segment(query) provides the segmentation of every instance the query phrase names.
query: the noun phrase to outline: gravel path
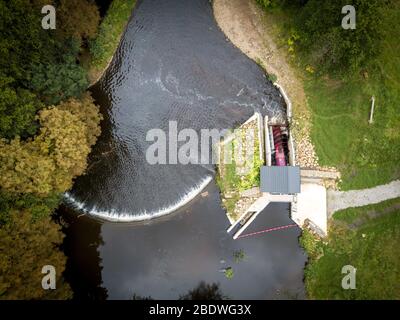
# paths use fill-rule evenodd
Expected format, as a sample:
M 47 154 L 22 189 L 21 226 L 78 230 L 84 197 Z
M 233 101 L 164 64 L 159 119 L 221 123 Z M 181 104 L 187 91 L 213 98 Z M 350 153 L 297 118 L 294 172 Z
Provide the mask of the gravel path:
M 331 216 L 334 212 L 351 207 L 358 207 L 377 203 L 394 198 L 400 197 L 400 180 L 395 180 L 388 184 L 382 185 L 372 188 L 368 189 L 345 191 L 339 191 L 329 190 L 327 194 L 328 199 L 328 215 Z

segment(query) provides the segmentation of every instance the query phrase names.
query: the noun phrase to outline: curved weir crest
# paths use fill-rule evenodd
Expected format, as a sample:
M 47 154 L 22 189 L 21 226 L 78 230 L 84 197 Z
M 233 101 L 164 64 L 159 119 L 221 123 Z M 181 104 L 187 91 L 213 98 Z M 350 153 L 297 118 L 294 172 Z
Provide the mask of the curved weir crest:
M 213 177 L 209 176 L 202 181 L 188 192 L 180 199 L 174 204 L 168 207 L 159 209 L 157 212 L 148 213 L 144 211 L 137 215 L 132 215 L 128 213 L 120 213 L 113 211 L 100 211 L 94 207 L 92 208 L 87 208 L 84 203 L 78 201 L 68 192 L 64 194 L 65 200 L 77 209 L 83 212 L 102 219 L 110 221 L 123 222 L 131 222 L 142 221 L 147 220 L 165 215 L 173 212 L 182 207 L 188 203 L 192 200 L 209 184 Z
M 112 62 L 101 80 L 91 89 L 104 117 L 102 124 L 102 133 L 90 156 L 87 174 L 78 178 L 72 190 L 65 194 L 66 203 L 101 219 L 116 221 L 140 221 L 171 213 L 194 198 L 212 179 L 213 165 L 180 164 L 151 165 L 146 160 L 146 151 L 153 142 L 146 141 L 146 133 L 152 129 L 161 129 L 168 135 L 168 121 L 177 121 L 178 131 L 189 127 L 199 133 L 201 129 L 232 129 L 246 120 L 257 110 L 273 118 L 286 119 L 285 103 L 277 88 L 268 80 L 259 66 L 243 54 L 227 40 L 215 22 L 211 6 L 208 0 L 146 0 L 138 2 Z

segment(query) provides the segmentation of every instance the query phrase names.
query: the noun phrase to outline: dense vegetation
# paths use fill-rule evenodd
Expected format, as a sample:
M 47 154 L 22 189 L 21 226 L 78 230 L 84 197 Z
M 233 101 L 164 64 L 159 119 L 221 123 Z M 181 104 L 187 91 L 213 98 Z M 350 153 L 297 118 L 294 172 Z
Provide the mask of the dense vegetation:
M 101 24 L 97 35 L 90 45 L 90 50 L 93 58 L 91 64 L 89 76 L 91 81 L 95 81 L 99 76 L 101 72 L 107 65 L 110 61 L 119 44 L 120 38 L 137 0 L 114 0 L 111 4 L 104 19 Z
M 316 240 L 308 231 L 304 232 L 301 241 L 308 253 L 310 259 L 305 272 L 306 287 L 310 298 L 317 299 L 400 299 L 400 258 L 398 254 L 398 245 L 400 241 L 400 199 L 394 199 L 375 205 L 341 211 L 335 214 L 327 241 Z M 341 273 L 342 267 L 346 265 L 350 265 L 356 268 L 356 290 L 344 290 L 341 285 L 342 279 L 345 275 Z
M 258 0 L 256 1 L 267 9 L 277 7 L 292 15 L 290 24 L 286 29 L 291 33 L 288 42 L 289 47 L 295 44 L 297 51 L 310 62 L 316 68 L 319 73 L 327 72 L 338 75 L 348 74 L 358 71 L 366 66 L 379 52 L 379 46 L 383 36 L 384 25 L 381 19 L 383 15 L 381 7 L 390 7 L 390 0 L 354 0 L 350 1 L 344 0 L 323 1 L 313 0 Z M 342 20 L 344 16 L 341 9 L 347 5 L 353 5 L 356 11 L 356 28 L 351 30 L 342 28 Z M 291 47 L 290 52 L 294 53 L 295 49 Z
M 99 124 L 101 116 L 89 93 L 85 92 L 88 85 L 87 73 L 80 60 L 82 53 L 87 50 L 88 42 L 96 36 L 100 17 L 96 4 L 91 0 L 61 0 L 57 1 L 31 0 L 0 0 L 0 200 L 0 299 L 24 299 L 69 298 L 72 294 L 68 284 L 62 279 L 67 257 L 59 250 L 63 237 L 61 227 L 53 213 L 61 201 L 61 194 L 72 187 L 74 178 L 84 173 L 87 165 L 87 157 L 100 132 Z M 44 4 L 54 4 L 57 9 L 56 30 L 44 30 L 41 25 L 42 18 L 41 9 Z M 57 290 L 46 291 L 41 288 L 42 270 L 43 265 L 52 265 L 56 268 L 57 280 Z
M 400 34 L 400 0 L 374 1 L 364 0 L 344 1 L 340 0 L 326 1 L 309 0 L 305 1 L 266 1 L 258 0 L 267 4 L 267 11 L 279 25 L 287 51 L 303 80 L 312 122 L 311 136 L 321 165 L 335 166 L 342 172 L 343 182 L 341 186 L 344 190 L 370 187 L 400 178 L 400 115 L 398 111 L 398 102 L 400 98 L 400 45 L 398 41 Z M 356 10 L 356 30 L 346 30 L 341 27 L 341 20 L 344 16 L 340 10 L 346 4 L 353 4 Z M 372 96 L 375 98 L 374 124 L 368 124 Z

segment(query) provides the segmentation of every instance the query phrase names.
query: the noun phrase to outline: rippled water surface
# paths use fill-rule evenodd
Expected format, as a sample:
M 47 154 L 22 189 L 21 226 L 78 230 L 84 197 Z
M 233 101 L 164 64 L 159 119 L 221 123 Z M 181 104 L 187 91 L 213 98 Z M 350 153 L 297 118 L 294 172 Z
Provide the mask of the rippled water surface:
M 152 128 L 160 128 L 168 132 L 169 121 L 177 121 L 178 129 L 191 128 L 196 130 L 232 128 L 248 118 L 257 110 L 274 117 L 284 118 L 284 104 L 278 91 L 266 78 L 261 69 L 230 43 L 216 25 L 210 3 L 206 0 L 145 0 L 138 4 L 128 25 L 117 53 L 111 65 L 93 92 L 105 117 L 102 126 L 103 133 L 92 153 L 88 174 L 78 179 L 73 191 L 67 196 L 76 206 L 108 219 L 133 220 L 152 217 L 173 211 L 191 198 L 210 181 L 214 173 L 214 167 L 210 165 L 149 165 L 145 157 L 147 148 L 153 143 L 146 141 L 146 133 Z
M 123 223 L 101 222 L 67 208 L 61 208 L 60 212 L 69 223 L 64 246 L 68 259 L 66 275 L 74 290 L 75 298 L 86 299 L 120 298 L 131 299 L 133 295 L 144 297 L 175 299 L 193 289 L 202 281 L 218 284 L 223 294 L 231 298 L 245 299 L 282 298 L 304 298 L 303 269 L 306 258 L 298 242 L 300 228 L 292 228 L 236 240 L 226 233 L 229 223 L 222 208 L 219 192 L 213 181 L 214 167 L 197 165 L 149 165 L 145 160 L 145 152 L 150 143 L 145 140 L 147 130 L 154 128 L 168 129 L 168 121 L 177 120 L 179 129 L 232 128 L 247 119 L 257 110 L 272 117 L 284 118 L 284 104 L 277 90 L 266 79 L 261 69 L 227 41 L 215 23 L 210 4 L 207 0 L 145 0 L 138 3 L 116 55 L 105 75 L 92 90 L 106 119 L 102 123 L 102 134 L 91 155 L 88 174 L 78 179 L 73 189 L 68 195 L 68 203 L 109 220 L 128 221 L 154 217 L 174 210 L 169 216 L 137 223 Z M 245 232 L 251 232 L 293 223 L 290 219 L 288 204 L 274 204 L 267 207 Z M 233 279 L 227 279 L 221 270 L 232 266 L 234 273 Z M 236 263 L 233 254 L 242 249 L 246 258 Z M 197 194 L 205 186 L 204 193 L 182 207 L 180 206 Z
M 141 297 L 151 297 L 155 299 L 176 299 L 194 289 L 202 281 L 208 284 L 216 283 L 224 295 L 232 299 L 301 299 L 305 297 L 303 281 L 303 273 L 306 257 L 299 245 L 298 240 L 300 229 L 296 227 L 234 240 L 226 231 L 229 223 L 221 206 L 218 190 L 212 181 L 206 188 L 207 196 L 198 198 L 173 214 L 162 218 L 135 225 L 110 223 L 102 223 L 86 217 L 76 218 L 76 214 L 69 215 L 70 227 L 67 236 L 67 247 L 70 258 L 67 270 L 76 298 L 85 299 L 89 298 L 130 299 L 135 295 Z M 293 223 L 289 216 L 288 205 L 275 203 L 268 206 L 244 233 L 250 233 Z M 243 251 L 244 257 L 243 261 L 236 262 L 233 254 L 238 251 Z M 222 270 L 229 267 L 233 269 L 233 278 L 227 279 Z

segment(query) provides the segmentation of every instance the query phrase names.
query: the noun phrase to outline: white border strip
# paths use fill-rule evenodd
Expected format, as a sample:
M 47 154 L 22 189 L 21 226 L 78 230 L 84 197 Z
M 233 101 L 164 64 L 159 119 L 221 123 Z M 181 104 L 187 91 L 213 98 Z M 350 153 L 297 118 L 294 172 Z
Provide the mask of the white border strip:
M 280 91 L 286 103 L 287 107 L 287 116 L 289 120 L 290 122 L 292 118 L 292 104 L 289 98 L 284 90 L 282 86 L 277 83 L 274 83 L 274 84 Z
M 289 157 L 290 165 L 292 166 L 296 166 L 296 157 L 294 145 L 294 141 L 292 137 L 292 135 L 289 127 Z
M 268 116 L 265 116 L 264 133 L 265 137 L 265 141 L 266 159 L 266 164 L 267 166 L 271 166 L 272 164 L 272 151 L 270 138 L 268 126 Z

